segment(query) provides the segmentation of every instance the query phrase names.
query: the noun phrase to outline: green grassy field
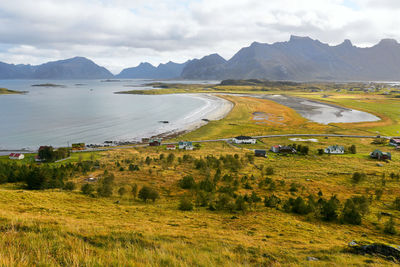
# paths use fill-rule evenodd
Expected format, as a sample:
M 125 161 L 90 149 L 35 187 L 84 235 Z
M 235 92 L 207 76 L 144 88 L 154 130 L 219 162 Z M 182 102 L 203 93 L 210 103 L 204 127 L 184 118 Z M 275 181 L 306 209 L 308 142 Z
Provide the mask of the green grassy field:
M 5 94 L 21 94 L 26 92 L 14 91 L 16 90 L 11 90 L 4 88 L 0 88 L 0 95 Z
M 99 167 L 86 173 L 78 172 L 70 179 L 76 186 L 75 190 L 52 189 L 31 191 L 24 189 L 24 183 L 8 183 L 0 185 L 0 265 L 11 266 L 285 266 L 396 266 L 395 262 L 376 256 L 349 253 L 347 244 L 352 240 L 400 245 L 400 236 L 385 233 L 384 229 L 391 213 L 398 231 L 400 211 L 393 208 L 392 202 L 400 195 L 400 181 L 395 175 L 400 174 L 400 151 L 391 146 L 371 144 L 372 139 L 338 138 L 318 138 L 317 142 L 298 142 L 283 137 L 260 139 L 257 144 L 232 146 L 224 142 L 202 143 L 200 148 L 192 151 L 166 151 L 166 147 L 146 147 L 91 153 L 73 153 L 70 160 L 52 166 L 95 160 L 99 162 Z M 331 92 L 328 98 L 319 93 L 306 93 L 302 91 L 289 91 L 290 94 L 361 109 L 378 115 L 383 121 L 368 123 L 322 125 L 308 122 L 291 109 L 271 101 L 246 97 L 224 96 L 236 105 L 225 119 L 212 122 L 175 140 L 193 140 L 232 137 L 240 134 L 253 135 L 288 133 L 368 133 L 395 134 L 399 126 L 400 113 L 397 109 L 399 99 L 376 94 L 340 93 Z M 183 189 L 178 184 L 183 176 L 191 175 L 197 184 L 216 175 L 216 168 L 197 168 L 196 162 L 211 156 L 218 157 L 236 154 L 241 167 L 233 170 L 221 163 L 221 176 L 228 175 L 232 181 L 222 179 L 217 182 L 215 197 L 237 181 L 235 195 L 240 196 L 255 194 L 263 198 L 273 194 L 283 200 L 320 194 L 326 199 L 336 194 L 342 209 L 346 199 L 355 196 L 365 196 L 370 199 L 369 210 L 363 217 L 361 225 L 353 225 L 339 221 L 327 222 L 318 219 L 314 214 L 300 215 L 285 211 L 282 204 L 279 208 L 266 208 L 262 202 L 249 203 L 247 211 L 211 210 L 196 204 L 191 212 L 177 209 L 182 198 L 191 198 L 195 204 L 198 194 L 195 190 Z M 88 196 L 81 193 L 80 188 L 88 177 L 102 178 L 104 171 L 115 174 L 114 191 L 111 197 Z M 268 152 L 267 158 L 247 159 L 254 149 L 268 149 L 275 144 L 288 145 L 295 143 L 309 146 L 309 155 L 281 155 Z M 159 192 L 160 198 L 153 203 L 134 198 L 130 190 L 135 183 L 138 187 L 151 186 Z M 339 155 L 319 155 L 317 150 L 336 144 L 348 147 L 355 144 L 358 153 Z M 392 160 L 385 162 L 371 159 L 368 154 L 377 148 L 392 153 Z M 351 179 L 355 172 L 366 173 L 365 178 L 356 183 Z M 268 120 L 254 120 L 254 112 L 268 113 Z M 28 155 L 18 164 L 28 164 L 33 155 Z M 166 163 L 169 152 L 175 156 L 172 162 Z M 129 171 L 131 164 L 139 165 L 139 170 Z M 117 192 L 122 186 L 127 190 L 121 196 Z M 7 157 L 0 157 L 0 163 L 10 162 Z M 317 257 L 319 261 L 309 261 L 306 257 Z M 273 169 L 273 174 L 265 174 L 268 167 Z

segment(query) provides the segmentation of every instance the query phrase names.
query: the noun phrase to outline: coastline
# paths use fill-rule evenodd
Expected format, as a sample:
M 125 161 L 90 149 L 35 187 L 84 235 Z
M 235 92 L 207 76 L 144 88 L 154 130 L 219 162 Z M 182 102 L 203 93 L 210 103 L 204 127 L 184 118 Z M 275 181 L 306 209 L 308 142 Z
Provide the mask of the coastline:
M 193 111 L 176 121 L 165 124 L 161 124 L 158 129 L 127 138 L 116 138 L 110 146 L 121 146 L 142 143 L 142 138 L 156 138 L 171 139 L 195 130 L 207 124 L 208 122 L 222 119 L 230 113 L 234 106 L 232 102 L 220 97 L 215 94 L 203 93 L 196 93 L 192 94 L 181 94 L 189 97 L 198 98 L 204 101 L 205 103 L 202 107 Z M 21 148 L 15 147 L 17 148 L 0 147 L 0 155 L 7 155 L 12 152 L 35 153 L 38 147 Z M 86 144 L 93 144 L 101 147 L 107 144 L 103 143 L 89 142 Z M 51 144 L 55 148 L 60 147 Z
M 208 102 L 200 111 L 195 111 L 187 115 L 184 119 L 189 117 L 197 116 L 197 120 L 192 118 L 185 122 L 179 127 L 175 129 L 170 130 L 151 136 L 151 138 L 158 138 L 169 139 L 174 138 L 187 133 L 194 131 L 199 128 L 205 125 L 210 121 L 213 121 L 222 119 L 228 115 L 234 107 L 234 103 L 218 96 L 218 94 L 200 93 L 193 94 L 184 94 L 189 96 L 194 97 L 200 98 Z M 211 105 L 211 109 L 207 105 Z M 199 115 L 193 115 L 197 113 Z

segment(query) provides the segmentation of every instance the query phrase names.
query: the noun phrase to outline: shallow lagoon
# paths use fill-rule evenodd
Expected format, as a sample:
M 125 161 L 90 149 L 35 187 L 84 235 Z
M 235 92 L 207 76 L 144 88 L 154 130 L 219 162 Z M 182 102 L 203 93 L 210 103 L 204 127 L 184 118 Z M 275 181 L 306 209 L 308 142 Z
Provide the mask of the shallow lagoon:
M 364 122 L 377 121 L 381 119 L 374 115 L 369 113 L 351 109 L 340 107 L 335 105 L 331 105 L 319 102 L 312 101 L 300 98 L 281 95 L 266 95 L 264 96 L 259 96 L 259 97 L 271 100 L 291 108 L 297 111 L 301 115 L 311 121 L 316 122 L 323 124 L 336 123 L 349 123 Z

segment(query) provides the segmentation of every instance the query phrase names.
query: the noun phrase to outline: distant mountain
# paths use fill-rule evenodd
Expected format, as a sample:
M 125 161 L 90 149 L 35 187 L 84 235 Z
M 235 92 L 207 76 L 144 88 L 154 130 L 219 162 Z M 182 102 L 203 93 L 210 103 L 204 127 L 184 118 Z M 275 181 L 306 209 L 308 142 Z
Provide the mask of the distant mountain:
M 181 76 L 185 79 L 203 79 L 203 77 L 207 77 L 207 79 L 217 79 L 219 73 L 223 72 L 224 67 L 227 62 L 224 58 L 217 54 L 212 54 L 199 59 L 190 60 L 183 70 Z
M 103 67 L 97 65 L 92 61 L 83 57 L 74 57 L 74 58 L 46 63 L 41 65 L 34 66 L 30 65 L 17 65 L 0 62 L 0 79 L 97 79 L 114 78 L 113 74 Z
M 332 81 L 337 80 L 342 81 L 355 80 L 359 81 L 382 80 L 400 80 L 400 45 L 397 41 L 389 39 L 382 40 L 379 44 L 369 48 L 360 48 L 353 46 L 349 40 L 345 40 L 341 45 L 331 46 L 307 37 L 292 36 L 288 42 L 280 42 L 272 44 L 266 44 L 254 42 L 248 47 L 243 48 L 227 61 L 215 54 L 198 60 L 192 60 L 183 70 L 182 77 L 186 79 L 259 79 L 308 81 L 317 80 Z
M 116 75 L 116 78 L 133 78 L 156 79 L 170 79 L 177 78 L 181 77 L 182 70 L 183 70 L 187 63 L 187 62 L 181 64 L 172 62 L 171 61 L 165 64 L 160 64 L 156 67 L 147 62 L 139 64 L 137 67 L 127 68 L 122 70 L 120 74 Z

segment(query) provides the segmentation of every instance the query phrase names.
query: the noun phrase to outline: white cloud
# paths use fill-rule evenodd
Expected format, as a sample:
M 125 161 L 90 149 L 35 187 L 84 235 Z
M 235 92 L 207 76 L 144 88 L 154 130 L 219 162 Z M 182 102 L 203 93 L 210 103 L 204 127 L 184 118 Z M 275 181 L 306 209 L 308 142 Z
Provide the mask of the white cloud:
M 217 52 L 229 59 L 239 48 L 249 45 L 252 41 L 267 42 L 286 41 L 291 34 L 304 35 L 336 45 L 347 38 L 352 40 L 354 44 L 362 46 L 371 46 L 383 38 L 400 39 L 400 33 L 397 28 L 400 23 L 400 2 L 396 0 L 273 0 L 266 1 L 252 0 L 83 0 L 61 1 L 57 0 L 15 0 L 0 2 L 0 47 L 8 47 L 0 52 L 0 60 L 15 63 L 37 63 L 76 56 L 86 56 L 107 67 L 114 72 L 119 72 L 122 68 L 136 65 L 142 61 L 148 61 L 154 64 L 171 60 L 182 62 L 191 58 Z

